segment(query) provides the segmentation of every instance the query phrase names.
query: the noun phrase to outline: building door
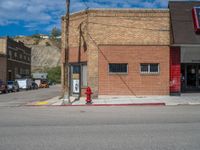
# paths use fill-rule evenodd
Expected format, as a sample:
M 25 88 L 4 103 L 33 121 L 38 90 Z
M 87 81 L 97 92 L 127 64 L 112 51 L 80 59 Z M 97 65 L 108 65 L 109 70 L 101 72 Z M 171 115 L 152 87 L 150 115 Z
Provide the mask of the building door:
M 187 79 L 186 84 L 187 82 L 187 88 L 194 89 L 197 87 L 197 83 L 196 74 L 197 73 L 196 70 L 196 65 L 192 64 L 191 65 L 187 65 L 186 71 L 187 75 Z
M 78 96 L 80 92 L 80 65 L 71 65 L 71 84 L 70 82 L 71 88 L 71 95 L 76 96 Z
M 200 63 L 197 67 L 197 84 L 199 90 L 200 88 Z
M 182 76 L 182 92 L 193 92 L 200 91 L 200 64 L 185 64 L 183 65 L 182 66 L 182 70 L 181 68 Z
M 72 64 L 70 68 L 70 95 L 77 96 L 81 96 L 81 88 L 86 88 L 87 86 L 87 64 L 85 63 L 81 63 L 83 64 Z

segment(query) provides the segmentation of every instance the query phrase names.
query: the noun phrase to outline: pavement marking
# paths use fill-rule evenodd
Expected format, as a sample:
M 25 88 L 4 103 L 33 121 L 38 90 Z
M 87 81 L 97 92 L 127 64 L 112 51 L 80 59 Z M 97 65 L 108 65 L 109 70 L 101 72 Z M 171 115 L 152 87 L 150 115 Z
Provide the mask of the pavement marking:
M 50 103 L 47 101 L 40 101 L 38 102 L 37 102 L 33 105 L 48 105 Z

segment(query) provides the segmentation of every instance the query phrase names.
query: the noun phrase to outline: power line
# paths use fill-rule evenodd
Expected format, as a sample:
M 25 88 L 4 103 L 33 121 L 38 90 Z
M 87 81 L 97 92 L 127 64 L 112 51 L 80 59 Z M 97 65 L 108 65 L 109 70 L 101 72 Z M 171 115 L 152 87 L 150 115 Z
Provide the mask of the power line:
M 85 10 L 88 10 L 89 8 L 89 7 L 86 1 L 84 0 L 82 1 L 86 8 Z
M 158 31 L 168 31 L 170 30 L 162 29 L 158 29 L 144 28 L 130 27 L 127 26 L 117 25 L 106 24 L 93 22 L 88 22 L 92 24 L 97 24 L 107 26 L 120 27 L 125 28 L 129 28 L 138 29 L 145 30 Z

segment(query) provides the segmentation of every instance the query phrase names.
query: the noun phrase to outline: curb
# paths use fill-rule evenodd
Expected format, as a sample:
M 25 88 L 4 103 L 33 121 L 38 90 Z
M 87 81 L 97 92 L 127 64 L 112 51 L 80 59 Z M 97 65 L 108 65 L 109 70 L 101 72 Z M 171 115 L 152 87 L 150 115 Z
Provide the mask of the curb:
M 164 103 L 134 103 L 130 104 L 89 104 L 75 105 L 63 105 L 66 106 L 166 106 L 166 104 Z
M 74 107 L 95 107 L 110 106 L 166 106 L 166 104 L 164 103 L 134 103 L 132 104 L 87 104 L 75 105 L 71 104 L 61 105 L 26 105 L 24 106 L 29 106 L 33 107 L 34 106 L 36 107 L 41 106 L 39 107 L 43 106 L 54 107 L 60 106 L 59 107 L 61 106 L 62 107 L 69 107 L 67 106 Z

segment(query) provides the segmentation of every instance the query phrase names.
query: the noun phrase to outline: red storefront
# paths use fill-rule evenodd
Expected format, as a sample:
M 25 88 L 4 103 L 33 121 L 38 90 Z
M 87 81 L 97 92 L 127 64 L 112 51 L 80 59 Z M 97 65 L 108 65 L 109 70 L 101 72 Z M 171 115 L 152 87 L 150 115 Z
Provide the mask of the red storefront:
M 169 4 L 170 13 L 171 27 L 171 38 L 170 61 L 170 91 L 171 95 L 180 95 L 181 92 L 200 92 L 200 33 L 199 35 L 200 27 L 199 28 L 200 20 L 200 2 L 196 2 L 184 1 L 180 2 L 176 1 L 170 1 Z

